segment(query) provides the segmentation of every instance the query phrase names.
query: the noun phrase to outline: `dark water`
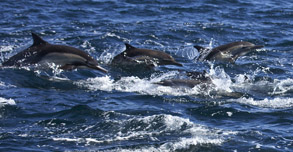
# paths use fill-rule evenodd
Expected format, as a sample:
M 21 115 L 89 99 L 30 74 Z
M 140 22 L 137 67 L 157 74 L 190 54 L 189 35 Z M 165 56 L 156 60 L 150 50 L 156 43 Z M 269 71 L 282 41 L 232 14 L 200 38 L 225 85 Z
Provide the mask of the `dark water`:
M 44 1 L 11 1 L 1 0 L 0 5 L 0 50 L 3 58 L 8 58 L 32 44 L 31 32 L 36 32 L 50 43 L 68 45 L 81 49 L 91 54 L 110 72 L 107 76 L 95 71 L 81 70 L 66 72 L 57 69 L 39 70 L 32 68 L 0 68 L 0 151 L 197 151 L 293 151 L 293 50 L 293 2 L 288 0 L 274 1 L 235 0 L 167 1 L 163 0 L 151 1 L 88 1 Z M 109 64 L 114 56 L 125 49 L 124 42 L 138 47 L 161 50 L 173 55 L 184 67 L 165 66 L 157 67 L 153 70 L 129 69 L 121 69 L 113 67 Z M 192 59 L 198 55 L 193 45 L 212 47 L 239 40 L 248 41 L 265 47 L 237 60 L 236 64 L 197 62 Z M 192 88 L 175 88 L 159 86 L 153 83 L 164 79 L 183 76 L 185 71 L 207 71 L 212 78 L 212 83 L 209 87 L 196 86 Z

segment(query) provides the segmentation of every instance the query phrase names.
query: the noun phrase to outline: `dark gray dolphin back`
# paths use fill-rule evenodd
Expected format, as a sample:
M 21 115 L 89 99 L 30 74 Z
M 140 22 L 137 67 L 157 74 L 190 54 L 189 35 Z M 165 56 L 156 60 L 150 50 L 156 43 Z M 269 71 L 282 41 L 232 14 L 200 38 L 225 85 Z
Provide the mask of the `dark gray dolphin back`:
M 23 65 L 34 64 L 38 62 L 40 60 L 38 59 L 37 58 L 38 54 L 40 51 L 40 49 L 37 49 L 38 47 L 46 45 L 49 45 L 49 43 L 45 41 L 37 35 L 34 33 L 32 33 L 33 43 L 30 47 L 18 53 L 10 58 L 6 61 L 2 63 L 2 66 L 19 66 Z
M 235 62 L 235 59 L 236 61 L 238 57 L 245 55 L 250 52 L 256 49 L 262 48 L 264 46 L 260 45 L 256 45 L 252 43 L 243 41 L 238 41 L 240 42 L 234 42 L 219 46 L 210 50 L 208 49 L 204 49 L 203 47 L 197 46 L 193 46 L 199 51 L 200 55 L 198 59 L 199 61 L 208 60 L 220 61 L 231 62 Z
M 55 64 L 59 64 L 61 65 L 60 69 L 70 70 L 81 67 L 85 67 L 102 71 L 103 72 L 107 72 L 107 70 L 103 69 L 104 68 L 98 66 L 98 62 L 95 59 L 85 52 L 73 47 L 61 45 L 54 45 L 50 44 L 44 40 L 34 33 L 32 33 L 33 43 L 33 45 L 26 49 L 16 54 L 6 61 L 1 64 L 4 66 L 18 66 L 29 65 L 39 63 L 42 61 L 47 62 L 49 57 L 50 62 L 54 62 Z
M 142 49 L 134 47 L 132 45 L 125 43 L 126 48 L 127 49 L 113 58 L 112 62 L 117 64 L 121 63 L 122 64 L 127 62 L 130 63 L 138 63 L 135 61 L 142 61 L 147 62 L 151 64 L 154 62 L 159 65 L 173 65 L 182 66 L 182 64 L 178 63 L 173 57 L 166 53 L 161 51 L 146 49 Z

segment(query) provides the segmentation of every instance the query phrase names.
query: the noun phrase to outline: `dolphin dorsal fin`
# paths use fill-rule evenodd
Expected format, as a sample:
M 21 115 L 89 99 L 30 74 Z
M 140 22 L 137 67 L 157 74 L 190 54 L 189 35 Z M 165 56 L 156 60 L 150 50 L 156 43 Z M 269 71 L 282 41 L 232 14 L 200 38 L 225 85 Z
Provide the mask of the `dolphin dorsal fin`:
M 207 49 L 207 48 L 200 46 L 197 45 L 193 47 L 195 48 L 200 52 L 201 52 L 206 49 Z
M 210 49 L 200 46 L 197 45 L 193 47 L 196 48 L 198 50 L 199 54 L 204 54 L 205 52 L 210 50 Z
M 125 43 L 126 49 L 126 51 L 129 50 L 133 49 L 136 48 L 131 45 L 127 43 Z
M 49 42 L 47 42 L 40 37 L 36 34 L 34 33 L 32 33 L 33 41 L 33 45 L 31 46 L 35 46 L 43 44 L 47 44 Z

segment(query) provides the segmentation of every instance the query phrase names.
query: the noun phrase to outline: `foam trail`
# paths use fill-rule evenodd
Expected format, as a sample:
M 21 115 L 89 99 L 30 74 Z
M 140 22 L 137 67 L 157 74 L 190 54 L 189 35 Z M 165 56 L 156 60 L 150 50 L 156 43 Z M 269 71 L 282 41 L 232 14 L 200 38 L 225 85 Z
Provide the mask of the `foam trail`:
M 197 87 L 193 88 L 194 89 L 188 88 L 175 88 L 153 84 L 167 78 L 171 78 L 175 76 L 177 72 L 169 72 L 167 73 L 162 74 L 164 75 L 157 76 L 153 76 L 152 75 L 150 79 L 144 78 L 146 79 L 141 79 L 135 76 L 126 77 L 122 77 L 121 79 L 116 81 L 112 80 L 109 76 L 90 78 L 86 80 L 81 80 L 73 83 L 81 87 L 86 88 L 93 91 L 101 90 L 104 91 L 111 91 L 115 90 L 123 92 L 134 92 L 142 94 L 155 95 L 171 95 L 175 96 L 192 95 L 202 94 L 203 93 L 199 91 Z
M 0 46 L 0 50 L 1 54 L 3 52 L 9 52 L 13 50 L 14 48 L 14 46 L 10 45 L 6 46 Z
M 6 105 L 16 105 L 15 101 L 12 99 L 7 99 L 0 97 L 0 107 L 2 107 Z
M 287 78 L 289 79 L 281 80 L 274 80 L 274 85 L 275 83 L 274 87 L 275 85 L 273 92 L 269 93 L 272 95 L 276 95 L 283 94 L 291 90 L 293 90 L 293 79 Z
M 243 104 L 256 106 L 264 108 L 273 108 L 277 109 L 286 108 L 292 108 L 293 106 L 293 98 L 279 98 L 279 97 L 271 99 L 266 98 L 262 100 L 256 100 L 252 98 L 243 98 L 245 97 L 234 100 L 228 100 L 232 102 L 237 102 Z

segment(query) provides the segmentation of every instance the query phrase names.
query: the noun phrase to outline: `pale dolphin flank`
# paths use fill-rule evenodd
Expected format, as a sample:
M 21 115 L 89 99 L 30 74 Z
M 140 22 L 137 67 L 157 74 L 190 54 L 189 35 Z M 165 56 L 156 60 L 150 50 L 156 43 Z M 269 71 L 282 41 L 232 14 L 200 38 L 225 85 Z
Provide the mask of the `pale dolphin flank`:
M 197 85 L 202 84 L 204 84 L 211 83 L 211 79 L 207 76 L 206 75 L 206 71 L 202 71 L 204 72 L 187 72 L 186 75 L 192 79 L 169 79 L 163 80 L 159 82 L 153 83 L 156 84 L 164 86 L 179 87 L 187 87 L 192 88 Z
M 159 82 L 153 83 L 156 84 L 164 86 L 179 87 L 187 87 L 192 88 L 197 85 L 207 83 L 208 81 L 209 80 L 205 80 L 191 79 L 166 79 L 168 80 L 163 80 Z
M 173 57 L 166 53 L 165 52 L 147 49 L 143 49 L 137 48 L 134 47 L 129 44 L 125 44 L 127 49 L 113 58 L 112 63 L 117 64 L 136 64 L 143 63 L 150 66 L 161 65 L 171 65 L 182 66 L 182 64 L 178 63 Z
M 88 68 L 98 70 L 107 73 L 107 70 L 99 66 L 97 61 L 95 59 L 85 52 L 75 48 L 69 46 L 59 45 L 54 45 L 49 43 L 45 41 L 37 35 L 33 33 L 32 32 L 33 41 L 33 45 L 26 49 L 18 53 L 10 58 L 6 61 L 2 63 L 2 66 L 23 66 L 27 65 L 40 64 L 53 63 L 60 66 L 60 69 L 69 70 L 75 69 L 78 68 Z
M 200 55 L 199 56 L 197 59 L 197 60 L 202 61 L 206 60 L 215 61 L 234 62 L 235 62 L 237 58 L 246 54 L 252 51 L 253 50 L 263 48 L 261 47 L 265 47 L 261 45 L 256 45 L 252 43 L 243 41 L 238 41 L 240 42 L 234 42 L 223 45 L 217 47 L 212 49 L 208 49 L 200 46 L 194 46 L 199 52 Z

